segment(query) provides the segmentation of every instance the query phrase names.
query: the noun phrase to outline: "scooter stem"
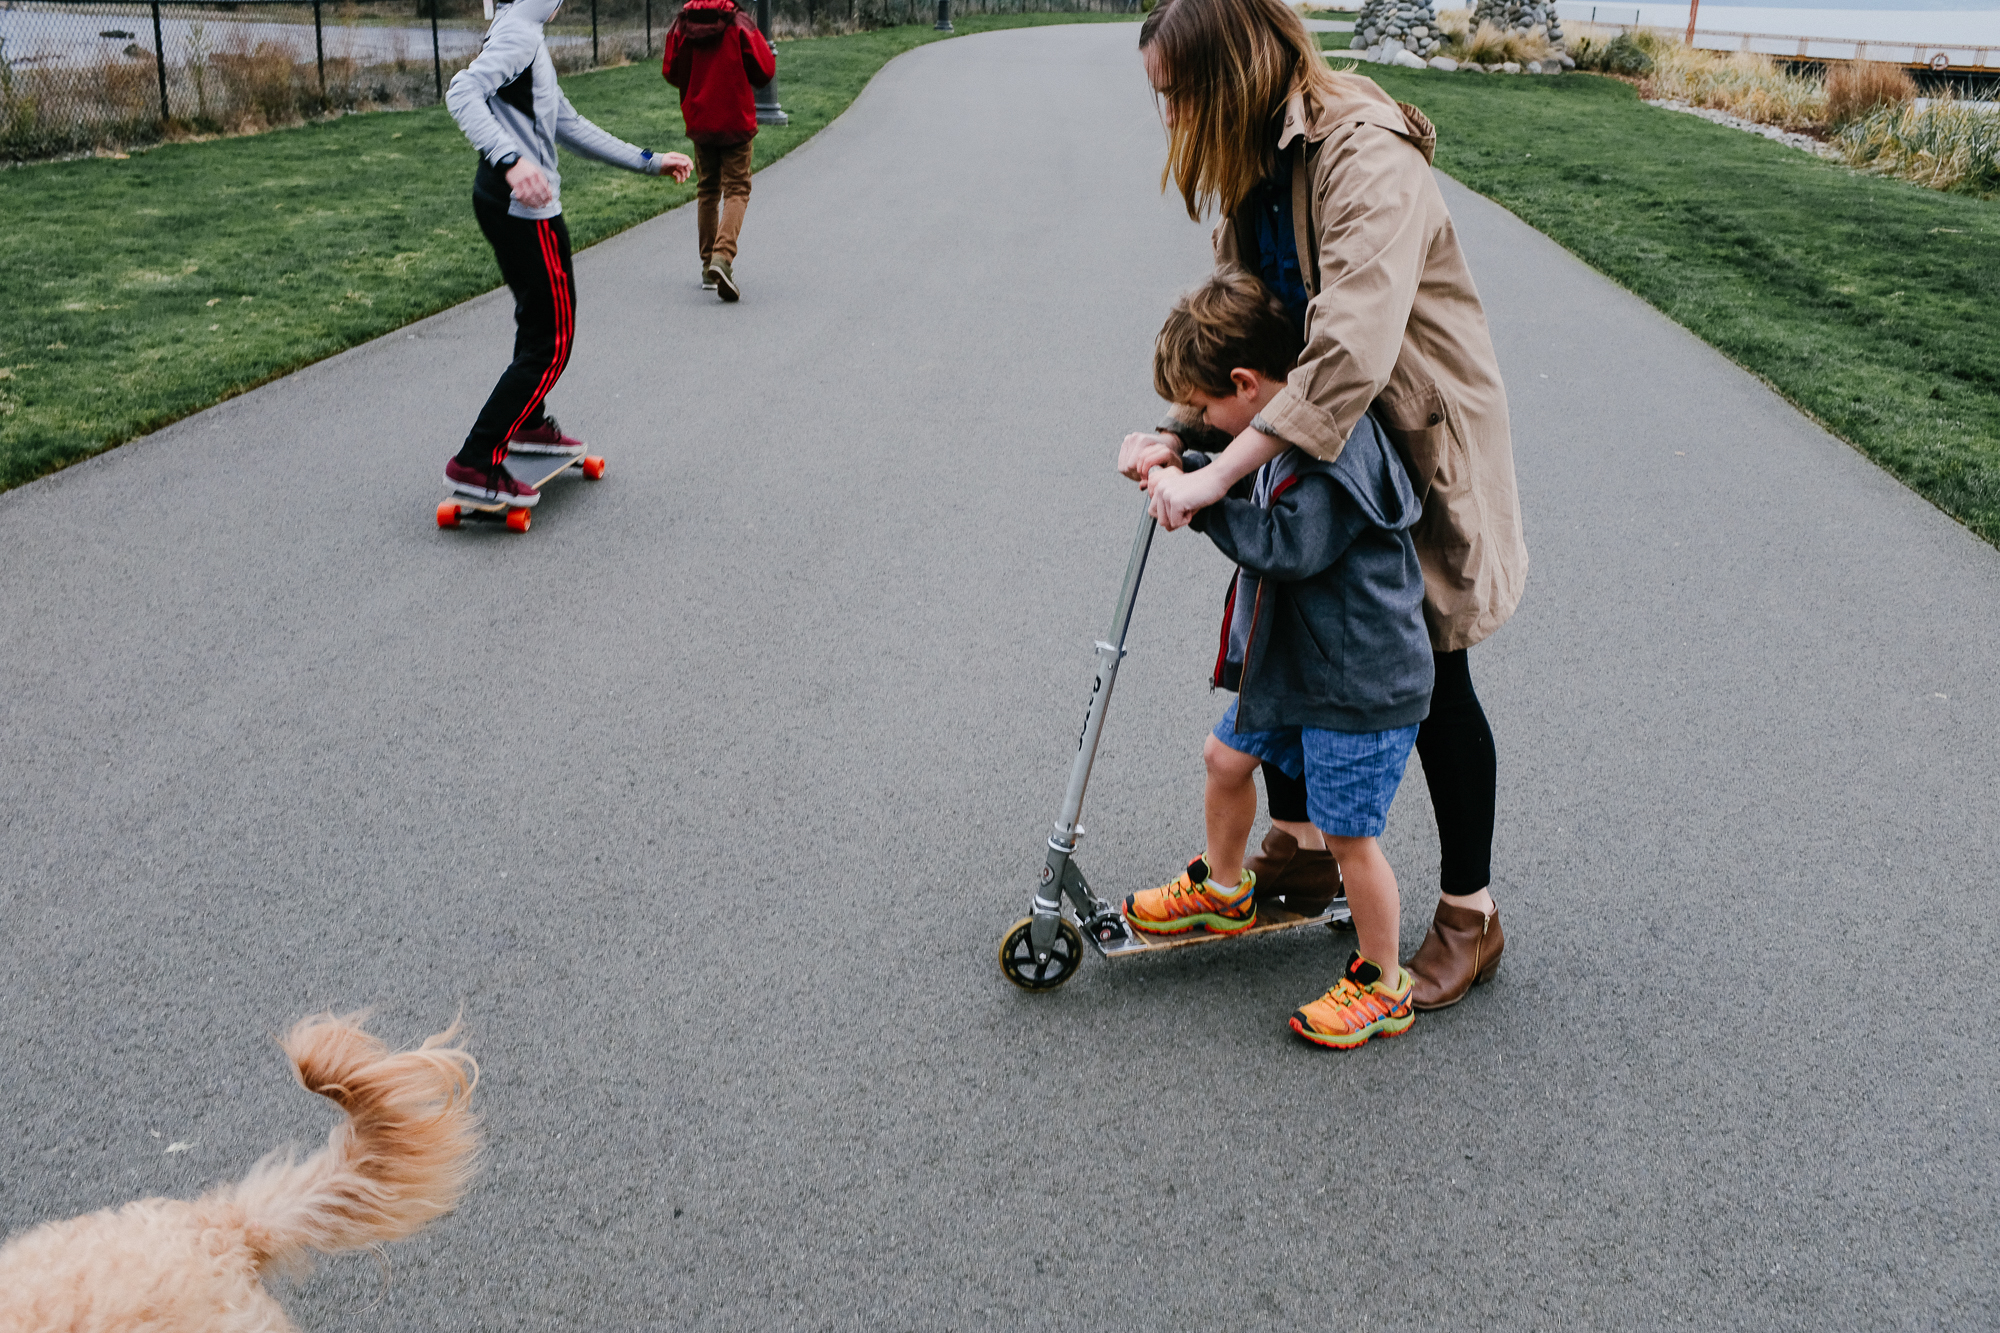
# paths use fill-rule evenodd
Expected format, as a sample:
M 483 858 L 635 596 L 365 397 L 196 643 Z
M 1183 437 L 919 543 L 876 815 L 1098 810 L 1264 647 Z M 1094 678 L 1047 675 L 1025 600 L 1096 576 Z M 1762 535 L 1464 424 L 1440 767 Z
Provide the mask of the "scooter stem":
M 1157 522 L 1150 514 L 1150 501 L 1135 537 L 1114 615 L 1105 640 L 1097 642 L 1098 668 L 1063 803 L 1049 846 L 1056 851 L 1073 852 L 1080 832 L 1079 822 L 1081 807 L 1119 665 L 1126 650 L 1125 643 L 1138 591 Z

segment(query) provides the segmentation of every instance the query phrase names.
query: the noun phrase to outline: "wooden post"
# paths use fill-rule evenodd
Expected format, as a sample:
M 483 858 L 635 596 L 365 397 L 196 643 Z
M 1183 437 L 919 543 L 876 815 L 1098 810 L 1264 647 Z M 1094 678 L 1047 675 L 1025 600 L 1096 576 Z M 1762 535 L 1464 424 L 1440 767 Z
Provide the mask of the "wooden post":
M 159 0 L 153 0 L 151 9 L 155 39 L 155 48 L 160 104 L 160 118 L 163 128 L 170 118 L 165 63 L 165 56 Z
M 437 96 L 440 103 L 444 101 L 438 21 L 438 0 L 431 0 L 430 7 L 431 26 L 433 41 L 434 77 Z
M 323 35 L 322 24 L 322 0 L 313 0 L 313 8 L 315 35 L 316 56 L 320 89 L 323 98 L 326 90 L 324 70 Z
M 1696 19 L 1698 12 L 1699 0 L 1690 0 L 1690 14 L 1685 39 L 1685 44 L 1692 48 L 1696 25 Z

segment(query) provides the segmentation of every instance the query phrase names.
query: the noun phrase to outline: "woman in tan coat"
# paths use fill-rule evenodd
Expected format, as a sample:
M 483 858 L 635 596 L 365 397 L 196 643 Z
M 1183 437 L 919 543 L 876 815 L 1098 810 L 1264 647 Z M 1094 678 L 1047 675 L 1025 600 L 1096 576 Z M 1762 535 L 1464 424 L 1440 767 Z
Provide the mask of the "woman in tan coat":
M 1479 298 L 1430 167 L 1436 132 L 1420 112 L 1395 102 L 1371 80 L 1331 69 L 1296 12 L 1278 0 L 1163 0 L 1142 25 L 1139 48 L 1170 136 L 1167 171 L 1194 219 L 1211 206 L 1222 215 L 1214 234 L 1216 263 L 1257 273 L 1301 323 L 1306 346 L 1285 387 L 1207 468 L 1187 475 L 1174 468 L 1184 440 L 1205 427 L 1177 411 L 1156 433 L 1129 436 L 1121 450 L 1120 471 L 1142 480 L 1155 465 L 1169 468 L 1149 485 L 1156 517 L 1174 529 L 1290 444 L 1332 461 L 1363 414 L 1371 411 L 1401 452 L 1425 509 L 1413 536 L 1426 581 L 1425 611 L 1437 665 L 1432 711 L 1416 742 L 1439 823 L 1442 892 L 1430 932 L 1410 963 L 1419 1009 L 1452 1005 L 1497 967 L 1503 941 L 1489 885 L 1497 771 L 1492 734 L 1470 680 L 1466 651 L 1504 624 L 1520 600 L 1527 570 L 1504 390 Z M 1278 834 L 1266 844 L 1265 871 L 1277 879 L 1309 860 L 1319 837 L 1304 820 L 1304 792 L 1266 766 L 1267 793 Z

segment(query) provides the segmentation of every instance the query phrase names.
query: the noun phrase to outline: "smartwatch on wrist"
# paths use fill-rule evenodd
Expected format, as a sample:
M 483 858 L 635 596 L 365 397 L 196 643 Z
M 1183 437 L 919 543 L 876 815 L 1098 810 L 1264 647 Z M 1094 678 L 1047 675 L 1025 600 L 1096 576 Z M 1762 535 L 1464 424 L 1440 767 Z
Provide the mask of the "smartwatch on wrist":
M 510 152 L 505 154 L 494 162 L 495 167 L 503 172 L 509 170 L 520 161 L 519 153 Z

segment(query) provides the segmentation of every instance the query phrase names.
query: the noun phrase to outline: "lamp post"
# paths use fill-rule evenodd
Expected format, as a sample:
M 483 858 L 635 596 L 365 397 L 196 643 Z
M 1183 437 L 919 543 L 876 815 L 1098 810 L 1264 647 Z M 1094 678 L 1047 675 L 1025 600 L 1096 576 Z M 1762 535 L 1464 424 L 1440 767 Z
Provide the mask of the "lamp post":
M 755 90 L 756 123 L 782 126 L 788 124 L 789 117 L 781 108 L 778 98 L 777 79 L 774 72 L 773 78 L 760 89 Z M 759 30 L 768 43 L 771 39 L 771 0 L 757 0 L 757 22 Z
M 951 0 L 937 0 L 937 19 L 933 29 L 937 31 L 950 33 L 955 31 L 952 25 L 950 14 L 950 8 Z

